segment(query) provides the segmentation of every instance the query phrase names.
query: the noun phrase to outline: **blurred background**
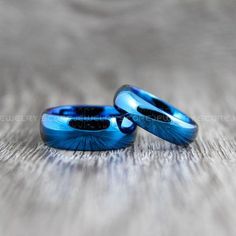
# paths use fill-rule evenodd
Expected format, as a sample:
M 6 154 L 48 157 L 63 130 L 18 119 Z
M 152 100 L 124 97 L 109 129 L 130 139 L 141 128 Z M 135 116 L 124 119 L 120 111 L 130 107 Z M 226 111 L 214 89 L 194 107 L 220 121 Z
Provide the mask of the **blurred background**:
M 172 101 L 173 89 L 181 99 L 185 83 L 192 83 L 186 87 L 195 89 L 188 91 L 184 90 L 185 96 L 192 93 L 201 93 L 200 100 L 212 93 L 206 94 L 201 91 L 207 85 L 217 83 L 223 86 L 225 82 L 234 80 L 236 57 L 236 32 L 235 28 L 236 16 L 235 12 L 236 4 L 234 0 L 223 1 L 219 0 L 167 0 L 163 1 L 145 0 L 37 0 L 0 0 L 0 67 L 1 93 L 8 93 L 12 90 L 18 94 L 18 103 L 22 99 L 28 107 L 32 103 L 26 99 L 27 95 L 37 100 L 38 105 L 42 110 L 45 105 L 65 103 L 112 103 L 112 95 L 120 85 L 130 83 L 150 90 Z M 32 106 L 30 111 L 39 110 Z
M 77 235 L 79 229 L 80 235 L 208 235 L 235 235 L 235 201 L 236 187 L 234 179 L 235 170 L 236 90 L 236 0 L 0 0 L 0 113 L 1 117 L 0 130 L 0 234 L 17 236 L 38 235 Z M 148 90 L 179 107 L 198 121 L 200 128 L 198 139 L 189 149 L 180 149 L 141 131 L 134 146 L 124 152 L 96 154 L 65 153 L 45 147 L 39 137 L 39 115 L 45 108 L 62 104 L 112 104 L 115 91 L 123 84 L 132 84 Z

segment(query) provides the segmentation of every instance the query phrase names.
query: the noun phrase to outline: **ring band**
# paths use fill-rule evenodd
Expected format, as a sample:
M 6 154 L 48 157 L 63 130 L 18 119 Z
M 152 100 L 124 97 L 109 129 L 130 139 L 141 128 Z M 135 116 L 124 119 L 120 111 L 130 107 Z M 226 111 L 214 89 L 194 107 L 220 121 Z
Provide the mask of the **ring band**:
M 197 135 L 198 130 L 198 126 L 195 121 L 179 110 L 170 104 L 155 96 L 148 92 L 136 87 L 128 85 L 123 85 L 117 92 L 114 98 L 114 105 L 117 110 L 139 126 L 157 136 L 165 140 L 178 145 L 187 145 L 192 142 L 193 142 Z
M 44 142 L 49 146 L 56 148 L 70 150 L 97 151 L 117 149 L 124 148 L 130 145 L 134 142 L 136 135 L 135 128 L 136 130 L 136 125 L 118 112 L 113 106 L 89 106 L 85 105 L 77 106 L 69 106 L 59 106 L 45 110 L 42 115 L 40 125 L 41 136 Z

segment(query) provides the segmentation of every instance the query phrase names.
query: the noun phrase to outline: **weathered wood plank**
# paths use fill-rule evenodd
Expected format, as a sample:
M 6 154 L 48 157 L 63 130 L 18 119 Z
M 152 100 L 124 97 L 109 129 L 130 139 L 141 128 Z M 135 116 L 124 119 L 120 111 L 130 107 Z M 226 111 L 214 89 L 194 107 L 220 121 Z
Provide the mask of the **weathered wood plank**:
M 235 180 L 236 120 L 236 81 L 234 77 L 236 70 L 235 37 L 236 5 L 235 1 L 200 1 L 182 1 L 178 0 L 162 1 L 150 0 L 146 1 L 44 0 L 39 1 L 25 0 L 0 0 L 0 7 L 0 170 L 0 235 L 8 236 L 47 235 L 189 235 L 235 235 L 236 184 Z M 44 146 L 39 136 L 39 116 L 44 108 L 55 105 L 79 103 L 112 104 L 113 95 L 117 88 L 125 83 L 134 84 L 147 89 L 171 102 L 193 116 L 199 122 L 200 130 L 198 140 L 187 148 L 180 148 L 160 140 L 141 130 L 133 147 L 118 151 L 89 153 L 60 151 Z

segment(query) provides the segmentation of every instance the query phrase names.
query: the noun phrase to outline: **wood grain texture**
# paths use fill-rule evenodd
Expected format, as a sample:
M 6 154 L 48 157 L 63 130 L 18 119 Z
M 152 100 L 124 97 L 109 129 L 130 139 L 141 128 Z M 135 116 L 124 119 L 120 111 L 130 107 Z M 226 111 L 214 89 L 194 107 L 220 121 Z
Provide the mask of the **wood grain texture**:
M 118 235 L 176 236 L 191 235 L 235 235 L 236 207 L 236 121 L 236 79 L 236 32 L 235 28 L 236 16 L 236 2 L 232 0 L 195 0 L 191 1 L 179 0 L 109 0 L 0 0 L 0 181 L 0 236 L 55 235 L 59 236 L 88 235 Z M 128 83 L 133 84 L 144 88 L 167 100 L 188 113 L 198 121 L 200 129 L 198 140 L 187 148 L 181 148 L 163 141 L 140 129 L 135 145 L 124 150 L 108 152 L 67 152 L 49 148 L 42 143 L 39 136 L 39 115 L 47 107 L 62 104 L 77 104 L 81 103 L 102 104 L 112 104 L 113 94 L 120 85 Z

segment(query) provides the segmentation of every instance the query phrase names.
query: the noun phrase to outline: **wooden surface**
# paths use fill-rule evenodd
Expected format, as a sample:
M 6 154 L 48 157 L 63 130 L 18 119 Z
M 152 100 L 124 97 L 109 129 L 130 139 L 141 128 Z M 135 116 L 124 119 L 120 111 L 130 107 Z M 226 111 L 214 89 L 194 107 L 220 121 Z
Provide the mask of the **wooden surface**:
M 232 0 L 160 0 L 106 0 L 0 0 L 0 181 L 0 236 L 80 235 L 118 236 L 125 235 L 165 236 L 202 235 L 236 235 L 236 154 L 236 94 L 236 27 L 236 2 Z M 181 148 L 163 141 L 141 130 L 133 147 L 118 151 L 89 153 L 60 151 L 49 148 L 43 144 L 39 136 L 39 114 L 47 107 L 62 104 L 77 104 L 81 103 L 102 104 L 112 104 L 113 94 L 120 85 L 128 83 L 133 84 L 144 88 L 171 102 L 192 116 L 198 121 L 200 129 L 198 140 L 187 148 Z

